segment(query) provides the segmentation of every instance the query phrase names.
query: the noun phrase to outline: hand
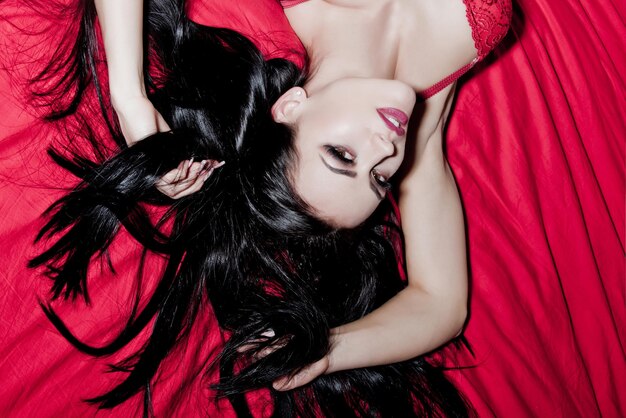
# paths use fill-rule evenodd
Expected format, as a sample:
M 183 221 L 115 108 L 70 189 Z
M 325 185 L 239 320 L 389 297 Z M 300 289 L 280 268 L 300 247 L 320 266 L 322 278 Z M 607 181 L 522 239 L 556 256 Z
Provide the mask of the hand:
M 275 380 L 272 385 L 275 390 L 282 391 L 288 391 L 304 385 L 310 382 L 328 371 L 330 366 L 330 357 L 327 355 L 320 360 L 305 367 L 295 374 L 290 376 L 285 376 Z M 253 357 L 253 361 L 257 361 L 284 346 L 287 341 L 280 341 L 263 349 Z M 261 340 L 252 340 L 249 344 L 245 344 L 236 351 L 243 353 L 253 348 Z M 262 334 L 263 337 L 270 338 L 274 337 L 274 331 L 271 329 Z
M 285 376 L 274 381 L 273 386 L 274 389 L 280 391 L 288 391 L 307 384 L 316 378 L 326 373 L 330 366 L 329 356 L 327 355 L 318 361 L 307 366 L 292 376 Z
M 224 161 L 218 162 L 215 160 L 206 160 L 199 162 L 194 162 L 193 159 L 181 162 L 177 168 L 167 173 L 156 183 L 156 187 L 160 192 L 173 199 L 178 199 L 194 193 L 200 190 L 206 181 L 216 169 L 224 165 Z
M 154 107 L 148 98 L 142 95 L 137 96 L 119 97 L 113 99 L 114 108 L 117 114 L 120 127 L 127 144 L 130 146 L 150 135 L 159 132 L 168 132 L 170 128 L 161 115 Z
M 126 97 L 117 95 L 112 97 L 114 106 L 122 133 L 128 145 L 131 146 L 148 136 L 157 132 L 165 132 L 171 129 L 147 97 L 141 95 Z M 199 191 L 215 169 L 220 167 L 225 163 L 212 160 L 207 160 L 199 162 L 188 161 L 181 162 L 177 168 L 168 172 L 156 183 L 156 187 L 160 192 L 173 199 L 179 199 Z

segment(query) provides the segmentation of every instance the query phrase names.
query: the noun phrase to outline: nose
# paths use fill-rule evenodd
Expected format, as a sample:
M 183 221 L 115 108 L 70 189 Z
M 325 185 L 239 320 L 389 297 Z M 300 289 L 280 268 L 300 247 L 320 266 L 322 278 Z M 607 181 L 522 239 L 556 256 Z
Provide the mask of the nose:
M 395 154 L 396 150 L 395 144 L 388 138 L 384 136 L 380 135 L 375 135 L 373 140 L 375 144 L 375 148 L 381 153 L 383 157 L 389 157 Z

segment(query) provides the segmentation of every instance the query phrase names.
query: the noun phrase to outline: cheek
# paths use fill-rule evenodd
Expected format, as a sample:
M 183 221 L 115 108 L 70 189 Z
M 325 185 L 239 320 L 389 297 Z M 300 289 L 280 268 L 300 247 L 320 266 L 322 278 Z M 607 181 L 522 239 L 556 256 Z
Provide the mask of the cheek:
M 317 112 L 308 119 L 303 127 L 308 134 L 309 141 L 319 145 L 329 143 L 338 143 L 341 145 L 355 145 L 362 141 L 367 132 L 366 129 L 368 121 L 361 116 L 365 112 L 356 113 L 353 108 L 343 106 L 339 107 L 331 105 L 321 111 Z
M 373 214 L 379 203 L 378 199 L 372 198 L 365 198 L 361 196 L 361 198 L 355 197 L 347 197 L 342 205 L 337 205 L 335 213 L 328 215 L 333 218 L 336 225 L 346 228 L 354 228 L 358 226 L 368 219 Z
M 310 155 L 300 155 L 298 163 L 293 172 L 293 184 L 296 192 L 311 208 L 316 216 L 336 226 L 349 228 L 356 227 L 368 218 L 374 211 L 379 203 L 368 184 L 361 183 L 357 180 L 329 172 L 320 162 L 318 154 Z
M 301 172 L 298 180 L 296 180 L 294 185 L 296 192 L 306 203 L 312 210 L 315 216 L 333 225 L 341 227 L 352 227 L 358 225 L 366 209 L 362 203 L 348 188 L 342 187 L 336 182 L 334 183 L 326 181 L 326 179 L 318 179 L 315 182 Z
M 378 205 L 379 201 L 375 198 L 370 190 L 362 190 L 353 186 L 348 188 L 342 181 L 336 181 L 332 182 L 325 179 L 318 182 L 311 182 L 307 179 L 297 184 L 296 189 L 300 196 L 313 210 L 316 216 L 336 226 L 346 228 L 352 228 L 357 226 L 366 220 L 374 211 Z

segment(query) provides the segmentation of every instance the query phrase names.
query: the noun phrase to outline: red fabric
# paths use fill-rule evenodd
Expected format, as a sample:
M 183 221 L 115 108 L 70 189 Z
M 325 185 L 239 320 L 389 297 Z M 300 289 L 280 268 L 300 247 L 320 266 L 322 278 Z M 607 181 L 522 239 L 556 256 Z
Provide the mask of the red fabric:
M 626 401 L 622 383 L 626 370 L 624 347 L 625 306 L 624 277 L 625 186 L 624 167 L 626 40 L 624 29 L 626 10 L 621 2 L 582 0 L 574 4 L 537 0 L 520 0 L 515 10 L 511 33 L 497 53 L 480 66 L 460 89 L 447 134 L 448 155 L 460 189 L 467 218 L 471 282 L 470 318 L 465 334 L 477 356 L 472 357 L 466 348 L 445 348 L 444 353 L 451 365 L 474 366 L 448 373 L 475 406 L 480 416 L 517 417 L 543 416 L 584 417 L 626 417 Z M 49 162 L 44 151 L 49 141 L 59 136 L 52 125 L 36 122 L 37 111 L 26 103 L 8 73 L 0 70 L 0 249 L 0 379 L 0 417 L 40 417 L 137 416 L 142 400 L 135 398 L 115 410 L 100 412 L 80 400 L 110 389 L 113 376 L 103 373 L 111 358 L 93 359 L 77 352 L 56 332 L 37 305 L 37 296 L 46 298 L 47 281 L 24 267 L 27 258 L 36 253 L 31 241 L 41 225 L 39 214 L 60 194 L 59 185 L 71 185 L 72 180 Z M 167 362 L 153 396 L 158 417 L 232 416 L 231 411 L 208 404 L 209 391 L 198 378 L 182 394 L 177 392 L 186 373 L 222 342 L 219 333 L 201 333 L 216 326 L 208 310 L 188 345 Z M 93 307 L 59 303 L 55 305 L 74 330 L 90 342 L 102 342 L 123 324 L 131 272 L 139 251 L 123 236 L 114 255 L 119 275 L 92 282 Z M 12 23 L 41 30 L 40 18 L 29 16 L 18 2 L 2 4 L 0 26 L 0 69 L 36 57 L 56 42 L 50 31 L 25 41 L 29 45 L 17 59 L 6 46 L 21 38 Z M 260 393 L 258 415 L 271 410 Z M 19 76 L 30 69 L 26 66 L 16 68 Z M 200 353 L 192 343 L 205 342 Z M 172 410 L 177 394 L 182 400 Z
M 263 52 L 267 59 L 276 58 L 283 58 L 288 59 L 302 67 L 304 63 L 305 52 L 301 43 L 291 28 L 287 19 L 279 3 L 271 0 L 264 0 L 256 3 L 251 0 L 229 2 L 209 1 L 188 1 L 187 13 L 192 20 L 207 26 L 223 27 L 236 30 L 254 41 L 257 47 Z
M 531 0 L 519 0 L 514 14 L 511 35 L 490 62 L 479 70 L 461 87 L 447 134 L 448 157 L 458 182 L 467 219 L 471 277 L 470 319 L 465 334 L 477 356 L 473 359 L 466 350 L 450 350 L 458 365 L 475 367 L 450 374 L 475 405 L 481 416 L 516 417 L 626 417 L 626 394 L 622 383 L 626 375 L 625 344 L 626 319 L 624 247 L 625 233 L 625 156 L 626 108 L 625 104 L 626 42 L 624 2 L 582 0 L 574 3 Z
M 512 16 L 512 0 L 463 0 L 466 10 L 466 14 L 471 30 L 474 41 L 478 59 L 482 60 L 485 57 L 497 46 L 506 34 L 509 28 Z

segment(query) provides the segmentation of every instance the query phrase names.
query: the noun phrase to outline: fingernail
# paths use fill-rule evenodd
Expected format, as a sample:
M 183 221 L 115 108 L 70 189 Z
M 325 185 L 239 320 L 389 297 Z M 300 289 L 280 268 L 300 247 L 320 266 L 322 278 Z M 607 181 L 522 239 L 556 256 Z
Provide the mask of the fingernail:
M 224 166 L 224 161 L 220 162 L 218 162 L 215 160 L 207 160 L 207 162 L 211 169 L 215 169 L 221 167 L 223 164 Z
M 275 331 L 274 333 L 273 329 L 268 329 L 268 330 L 262 333 L 261 335 L 266 337 L 270 338 L 275 336 Z

